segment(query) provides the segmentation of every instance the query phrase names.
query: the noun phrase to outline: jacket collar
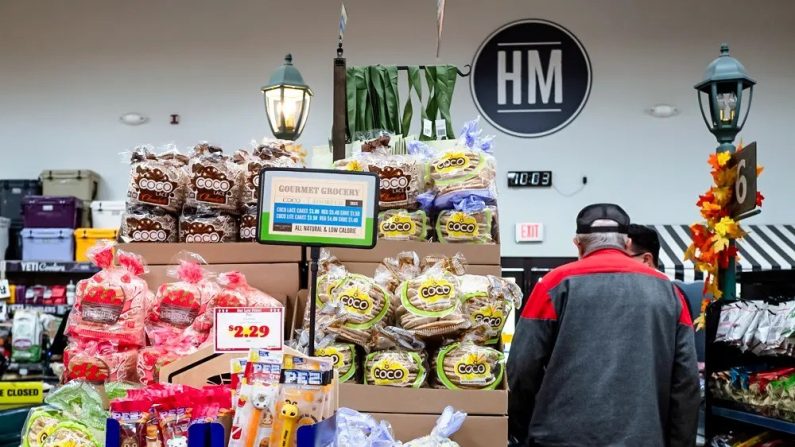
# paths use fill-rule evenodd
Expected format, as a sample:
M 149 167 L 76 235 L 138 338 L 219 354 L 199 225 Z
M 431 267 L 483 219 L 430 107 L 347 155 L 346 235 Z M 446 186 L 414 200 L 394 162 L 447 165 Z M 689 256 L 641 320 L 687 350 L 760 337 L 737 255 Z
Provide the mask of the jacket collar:
M 626 257 L 630 257 L 623 248 L 615 247 L 602 247 L 588 253 L 583 256 L 583 259 L 588 258 L 594 256 L 598 256 L 612 254 L 618 254 Z

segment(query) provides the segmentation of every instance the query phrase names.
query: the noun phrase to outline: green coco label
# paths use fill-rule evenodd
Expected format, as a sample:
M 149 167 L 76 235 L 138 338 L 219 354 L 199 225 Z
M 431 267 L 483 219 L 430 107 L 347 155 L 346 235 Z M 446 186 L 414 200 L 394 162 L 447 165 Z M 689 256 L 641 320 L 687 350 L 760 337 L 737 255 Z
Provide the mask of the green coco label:
M 408 382 L 409 378 L 409 370 L 401 363 L 388 358 L 384 358 L 375 362 L 370 373 L 372 383 L 379 386 L 404 384 Z
M 440 173 L 448 173 L 464 169 L 470 165 L 470 158 L 463 152 L 449 152 L 445 154 L 433 165 L 435 170 Z
M 345 290 L 339 295 L 339 301 L 342 303 L 345 310 L 358 315 L 368 315 L 371 313 L 373 306 L 372 298 L 364 291 L 357 287 L 352 287 Z
M 474 217 L 463 212 L 454 212 L 446 224 L 446 230 L 451 237 L 477 237 L 479 228 L 478 222 Z
M 414 222 L 409 215 L 402 214 L 398 214 L 388 218 L 381 222 L 380 227 L 381 232 L 387 237 L 392 237 L 409 236 L 415 233 L 416 227 Z

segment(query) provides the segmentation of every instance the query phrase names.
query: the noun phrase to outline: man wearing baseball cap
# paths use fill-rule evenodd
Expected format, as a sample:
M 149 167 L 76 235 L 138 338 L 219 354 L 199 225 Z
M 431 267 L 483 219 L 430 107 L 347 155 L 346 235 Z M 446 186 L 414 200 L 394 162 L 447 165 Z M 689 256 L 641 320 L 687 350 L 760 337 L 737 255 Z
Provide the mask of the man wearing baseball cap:
M 630 242 L 627 236 L 630 220 L 623 208 L 613 204 L 594 204 L 583 209 L 577 217 L 576 245 L 581 259 L 551 271 L 536 285 L 523 310 L 514 336 L 508 362 L 509 398 L 509 433 L 511 446 L 688 446 L 694 446 L 700 396 L 692 323 L 684 298 L 663 274 L 632 259 L 627 252 Z

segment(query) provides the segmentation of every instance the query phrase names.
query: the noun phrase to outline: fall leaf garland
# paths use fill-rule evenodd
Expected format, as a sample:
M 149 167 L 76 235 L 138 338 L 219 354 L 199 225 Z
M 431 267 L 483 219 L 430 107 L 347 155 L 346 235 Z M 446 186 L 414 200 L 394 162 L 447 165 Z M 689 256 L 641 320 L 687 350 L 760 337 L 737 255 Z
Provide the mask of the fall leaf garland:
M 731 215 L 731 208 L 737 171 L 729 163 L 732 154 L 725 152 L 710 155 L 708 162 L 712 169 L 711 174 L 715 184 L 704 194 L 699 196 L 697 204 L 705 221 L 690 226 L 692 241 L 685 254 L 685 259 L 693 262 L 698 270 L 706 274 L 704 292 L 712 295 L 715 300 L 723 298 L 718 282 L 718 270 L 728 268 L 730 260 L 738 256 L 737 248 L 729 243 L 733 240 L 741 239 L 746 233 L 741 226 Z M 704 311 L 711 300 L 705 298 L 702 303 L 701 315 L 695 321 L 698 327 L 704 327 Z M 757 191 L 756 205 L 761 206 L 764 199 L 763 195 Z M 757 175 L 761 174 L 763 167 L 757 167 Z M 737 147 L 737 152 L 742 152 L 742 144 Z

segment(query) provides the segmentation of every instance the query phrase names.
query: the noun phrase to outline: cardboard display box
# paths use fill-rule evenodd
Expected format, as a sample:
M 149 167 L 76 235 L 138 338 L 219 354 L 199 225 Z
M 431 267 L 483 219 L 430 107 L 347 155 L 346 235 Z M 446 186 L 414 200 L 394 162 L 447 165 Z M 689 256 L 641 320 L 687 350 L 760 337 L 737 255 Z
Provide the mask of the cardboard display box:
M 417 389 L 407 388 L 384 387 L 371 385 L 347 384 L 340 384 L 340 405 L 362 412 L 371 413 L 375 412 L 407 414 L 430 414 L 439 415 L 447 405 L 471 415 L 496 416 L 507 416 L 508 404 L 508 393 L 506 389 L 489 391 L 473 390 L 455 390 L 424 388 Z
M 500 246 L 496 244 L 460 244 L 410 241 L 395 241 L 379 240 L 376 246 L 370 250 L 347 249 L 341 248 L 332 248 L 328 249 L 343 263 L 353 263 L 357 262 L 370 263 L 380 263 L 385 257 L 392 257 L 403 251 L 414 251 L 421 257 L 437 255 L 450 256 L 460 253 L 466 258 L 468 265 L 490 265 L 499 266 L 501 261 L 500 254 Z M 307 260 L 309 255 L 307 250 Z
M 302 248 L 297 246 L 286 246 L 264 245 L 253 242 L 249 243 L 243 242 L 233 242 L 229 243 L 139 243 L 119 244 L 117 248 L 141 255 L 149 265 L 167 265 L 175 263 L 179 253 L 183 251 L 200 254 L 208 264 L 227 264 L 298 263 L 302 262 Z
M 468 415 L 460 430 L 453 435 L 451 439 L 464 447 L 493 447 L 506 445 L 508 436 L 508 416 L 478 416 Z M 391 424 L 396 440 L 406 442 L 421 437 L 429 435 L 434 427 L 439 415 L 414 414 L 370 413 L 377 421 L 385 420 Z

